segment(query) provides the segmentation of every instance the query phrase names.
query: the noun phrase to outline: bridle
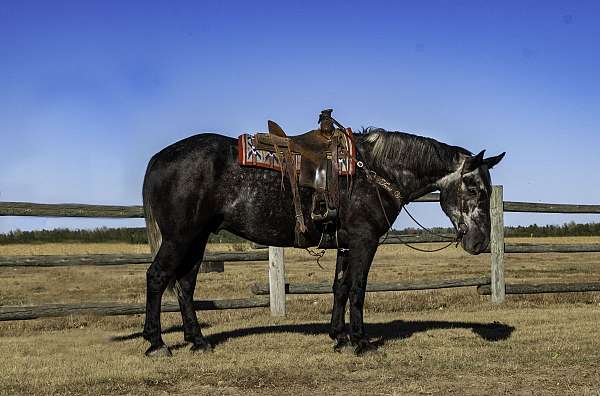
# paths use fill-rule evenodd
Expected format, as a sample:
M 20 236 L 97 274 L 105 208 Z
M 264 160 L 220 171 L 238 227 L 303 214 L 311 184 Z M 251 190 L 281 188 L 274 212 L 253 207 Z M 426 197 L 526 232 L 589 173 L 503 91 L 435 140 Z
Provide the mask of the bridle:
M 465 172 L 466 161 L 461 165 L 460 177 L 457 184 L 457 198 L 459 201 L 459 219 L 457 223 L 455 238 L 451 239 L 445 236 L 435 233 L 420 223 L 411 215 L 405 206 L 410 202 L 406 202 L 399 189 L 395 185 L 379 175 L 374 171 L 365 165 L 364 161 L 357 161 L 357 166 L 365 171 L 368 180 L 374 185 L 383 215 L 388 225 L 388 229 L 383 240 L 379 244 L 384 243 L 388 236 L 389 230 L 393 227 L 388 217 L 380 194 L 379 187 L 383 188 L 386 191 L 394 198 L 400 211 L 404 210 L 413 221 L 421 228 L 431 234 L 445 239 L 449 239 L 449 243 L 443 247 L 432 250 L 418 248 L 400 239 L 401 243 L 415 250 L 423 252 L 436 252 L 447 248 L 455 243 L 457 248 L 469 229 L 464 220 L 464 198 L 463 179 Z M 364 160 L 365 158 L 357 147 L 357 151 Z

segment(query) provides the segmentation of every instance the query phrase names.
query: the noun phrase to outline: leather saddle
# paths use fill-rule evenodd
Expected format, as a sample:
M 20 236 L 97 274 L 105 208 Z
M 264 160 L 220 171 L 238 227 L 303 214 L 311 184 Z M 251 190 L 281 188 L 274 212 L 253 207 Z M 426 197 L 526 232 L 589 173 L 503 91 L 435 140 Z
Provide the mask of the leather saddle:
M 297 136 L 288 136 L 278 124 L 273 121 L 268 121 L 268 133 L 258 133 L 254 135 L 254 144 L 258 150 L 267 150 L 273 152 L 283 166 L 281 171 L 287 176 L 290 182 L 296 219 L 296 244 L 302 245 L 303 235 L 306 230 L 300 197 L 298 190 L 299 186 L 314 190 L 310 215 L 313 222 L 319 226 L 324 234 L 335 230 L 339 203 L 339 174 L 351 175 L 354 168 L 354 150 L 351 130 L 344 130 L 335 128 L 331 115 L 332 109 L 322 111 L 319 120 L 320 128 Z M 296 164 L 299 158 L 300 164 Z

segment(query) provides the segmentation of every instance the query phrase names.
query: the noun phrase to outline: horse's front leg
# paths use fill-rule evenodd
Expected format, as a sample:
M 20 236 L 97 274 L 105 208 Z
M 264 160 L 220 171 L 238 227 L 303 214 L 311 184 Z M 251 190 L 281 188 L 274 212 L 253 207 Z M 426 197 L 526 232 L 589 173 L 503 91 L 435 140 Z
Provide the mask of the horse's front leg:
M 350 249 L 348 268 L 351 283 L 349 295 L 350 305 L 350 340 L 351 344 L 356 346 L 355 350 L 355 354 L 360 354 L 366 351 L 374 348 L 370 342 L 364 330 L 363 311 L 367 280 L 370 267 L 378 246 L 377 240 L 371 242 L 363 241 L 359 248 Z
M 345 249 L 338 249 L 337 254 L 335 276 L 333 284 L 333 291 L 334 297 L 329 336 L 335 341 L 334 350 L 339 352 L 341 349 L 349 344 L 349 339 L 347 333 L 345 321 L 345 311 L 351 284 L 348 270 L 348 264 L 349 252 Z

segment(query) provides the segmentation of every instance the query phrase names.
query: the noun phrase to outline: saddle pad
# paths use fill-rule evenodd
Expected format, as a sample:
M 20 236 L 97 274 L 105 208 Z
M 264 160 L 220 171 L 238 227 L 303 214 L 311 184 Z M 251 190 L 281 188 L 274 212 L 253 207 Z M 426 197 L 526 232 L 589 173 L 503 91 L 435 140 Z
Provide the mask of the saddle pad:
M 238 139 L 238 163 L 242 166 L 256 167 L 270 169 L 280 172 L 282 168 L 278 157 L 274 151 L 269 150 L 257 149 L 254 143 L 254 136 L 249 134 L 241 134 Z M 345 176 L 348 175 L 355 175 L 356 151 L 353 141 L 349 137 L 345 136 L 347 151 L 344 148 L 338 147 L 339 175 Z M 302 158 L 301 154 L 293 152 L 292 156 L 294 160 L 294 164 L 297 172 L 300 173 Z
M 282 169 L 281 164 L 278 157 L 274 151 L 257 149 L 254 143 L 254 135 L 244 134 L 239 136 L 238 143 L 238 161 L 240 165 L 245 166 L 264 168 L 279 171 Z M 294 153 L 293 156 L 297 172 L 300 172 L 301 158 L 300 154 Z

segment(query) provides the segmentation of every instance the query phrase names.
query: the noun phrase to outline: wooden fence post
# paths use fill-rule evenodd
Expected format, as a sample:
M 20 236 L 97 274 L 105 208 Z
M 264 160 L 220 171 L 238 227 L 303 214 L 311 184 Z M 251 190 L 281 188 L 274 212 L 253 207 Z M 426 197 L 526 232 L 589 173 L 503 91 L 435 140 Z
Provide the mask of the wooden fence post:
M 491 244 L 490 248 L 491 252 L 491 299 L 492 303 L 503 303 L 505 299 L 504 257 L 504 220 L 503 197 L 503 186 L 493 186 L 490 204 L 491 226 Z
M 281 317 L 285 316 L 286 312 L 285 273 L 284 258 L 284 248 L 269 246 L 269 278 L 270 300 L 271 316 L 276 317 Z

